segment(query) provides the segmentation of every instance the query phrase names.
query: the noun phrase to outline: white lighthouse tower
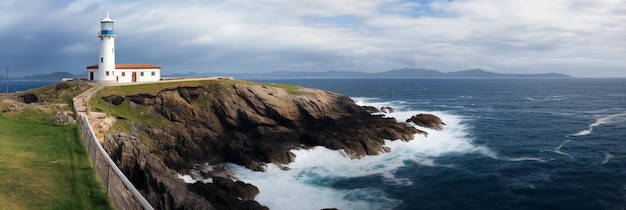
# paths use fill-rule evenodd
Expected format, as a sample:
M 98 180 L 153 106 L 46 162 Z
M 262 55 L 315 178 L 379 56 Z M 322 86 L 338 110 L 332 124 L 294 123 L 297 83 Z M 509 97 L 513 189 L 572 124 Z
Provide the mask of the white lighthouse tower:
M 115 40 L 114 23 L 112 19 L 110 19 L 108 12 L 106 17 L 101 20 L 100 29 L 101 29 L 98 35 L 100 39 L 100 48 L 98 64 L 98 70 L 94 76 L 93 80 L 104 81 L 115 81 L 115 46 L 114 42 Z
M 148 82 L 160 81 L 160 66 L 149 64 L 116 64 L 115 59 L 115 46 L 114 42 L 116 37 L 114 29 L 114 22 L 107 13 L 106 17 L 100 21 L 100 30 L 98 34 L 100 41 L 100 47 L 98 63 L 95 65 L 87 66 L 88 74 L 88 80 L 100 83 L 125 83 Z

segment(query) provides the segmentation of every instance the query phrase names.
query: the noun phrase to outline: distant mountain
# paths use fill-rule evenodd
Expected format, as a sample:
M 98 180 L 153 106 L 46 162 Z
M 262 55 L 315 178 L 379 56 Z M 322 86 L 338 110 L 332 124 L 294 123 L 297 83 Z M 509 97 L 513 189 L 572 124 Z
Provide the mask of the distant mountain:
M 185 73 L 177 73 L 165 75 L 162 75 L 162 77 L 201 77 L 211 75 L 222 75 L 222 73 L 214 72 L 199 73 L 195 72 L 189 72 Z
M 390 70 L 383 72 L 375 73 L 371 73 L 371 75 L 378 78 L 393 77 L 397 78 L 412 77 L 444 77 L 445 75 L 446 74 L 435 70 L 423 69 L 410 69 L 404 68 L 406 69 L 400 69 Z
M 63 78 L 72 78 L 79 77 L 79 75 L 77 75 L 67 72 L 52 72 L 54 73 L 46 74 L 38 74 L 24 77 L 20 78 L 15 78 L 13 79 L 22 80 L 35 80 L 54 81 L 60 80 Z
M 510 76 L 510 75 L 494 73 L 492 72 L 488 72 L 481 69 L 470 69 L 472 70 L 467 70 L 452 72 L 446 73 L 444 74 L 448 77 L 479 77 L 484 78 L 493 77 Z
M 543 78 L 564 77 L 572 77 L 567 75 L 555 73 L 537 74 L 502 74 L 490 72 L 485 71 L 481 69 L 471 69 L 473 70 L 468 70 L 446 73 L 447 77 L 464 77 L 487 78 L 539 78 Z
M 403 69 L 396 69 L 383 72 L 370 73 L 362 72 L 340 71 L 312 72 L 288 71 L 279 71 L 268 73 L 246 74 L 229 74 L 233 77 L 243 79 L 281 79 L 330 78 L 566 78 L 571 76 L 556 73 L 538 74 L 503 74 L 485 71 L 481 69 L 475 69 L 444 73 L 436 70 L 422 69 L 414 69 L 407 68 Z

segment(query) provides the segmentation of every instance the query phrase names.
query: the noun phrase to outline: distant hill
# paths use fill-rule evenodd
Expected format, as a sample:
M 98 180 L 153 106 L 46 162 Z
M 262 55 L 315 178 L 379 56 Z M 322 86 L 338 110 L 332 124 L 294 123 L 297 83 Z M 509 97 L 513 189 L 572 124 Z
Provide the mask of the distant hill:
M 318 78 L 567 78 L 572 76 L 557 73 L 537 74 L 503 74 L 485 71 L 481 69 L 475 69 L 451 72 L 444 73 L 436 70 L 422 69 L 416 69 L 406 68 L 404 69 L 396 69 L 383 72 L 369 73 L 365 72 L 339 71 L 313 72 L 287 71 L 277 71 L 269 73 L 243 74 L 229 74 L 229 76 L 242 79 L 295 79 Z
M 335 71 L 315 72 L 293 71 L 276 71 L 268 73 L 234 73 L 212 72 L 196 72 L 180 73 L 161 75 L 164 77 L 191 77 L 214 76 L 230 76 L 239 79 L 302 79 L 325 78 L 567 78 L 572 76 L 556 73 L 534 74 L 503 74 L 485 71 L 481 69 L 475 69 L 450 72 L 441 72 L 436 70 L 422 69 L 405 68 L 372 73 L 355 71 Z M 50 74 L 40 74 L 19 78 L 10 78 L 16 80 L 61 80 L 61 78 L 71 78 L 86 77 L 85 73 L 78 75 L 67 72 L 55 72 Z
M 24 77 L 18 78 L 14 78 L 12 79 L 23 80 L 35 80 L 54 81 L 60 80 L 63 78 L 75 78 L 80 76 L 67 72 L 53 72 L 55 73 L 45 74 L 38 74 Z

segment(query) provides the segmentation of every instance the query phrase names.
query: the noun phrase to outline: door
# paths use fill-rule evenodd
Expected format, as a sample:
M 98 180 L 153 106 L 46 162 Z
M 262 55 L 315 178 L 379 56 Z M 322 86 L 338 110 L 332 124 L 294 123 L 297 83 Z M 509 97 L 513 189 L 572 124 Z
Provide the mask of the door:
M 89 72 L 89 79 L 87 80 L 94 80 L 94 72 Z
M 136 82 L 137 78 L 136 72 L 132 72 L 132 81 L 133 83 Z

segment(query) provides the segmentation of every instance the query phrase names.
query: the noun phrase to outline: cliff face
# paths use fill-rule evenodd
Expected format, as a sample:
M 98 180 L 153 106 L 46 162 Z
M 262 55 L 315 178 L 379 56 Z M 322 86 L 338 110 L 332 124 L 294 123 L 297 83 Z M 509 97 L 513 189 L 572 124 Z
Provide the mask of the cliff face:
M 356 105 L 349 97 L 321 90 L 300 88 L 282 88 L 250 83 L 235 83 L 231 85 L 202 85 L 190 87 L 179 87 L 161 90 L 156 94 L 110 95 L 100 96 L 103 100 L 120 107 L 125 102 L 132 107 L 145 106 L 148 114 L 165 118 L 170 123 L 161 127 L 130 123 L 129 133 L 113 132 L 106 135 L 104 145 L 111 156 L 156 207 L 166 209 L 189 208 L 241 208 L 264 209 L 252 199 L 259 192 L 256 187 L 218 175 L 203 174 L 213 178 L 213 183 L 186 185 L 177 177 L 176 172 L 189 173 L 198 164 L 215 164 L 230 162 L 242 165 L 253 170 L 263 170 L 266 163 L 287 164 L 295 159 L 290 149 L 323 146 L 333 149 L 343 149 L 351 158 L 359 158 L 368 155 L 376 155 L 387 151 L 383 139 L 411 141 L 414 134 L 423 132 L 394 119 L 373 115 L 364 107 Z

